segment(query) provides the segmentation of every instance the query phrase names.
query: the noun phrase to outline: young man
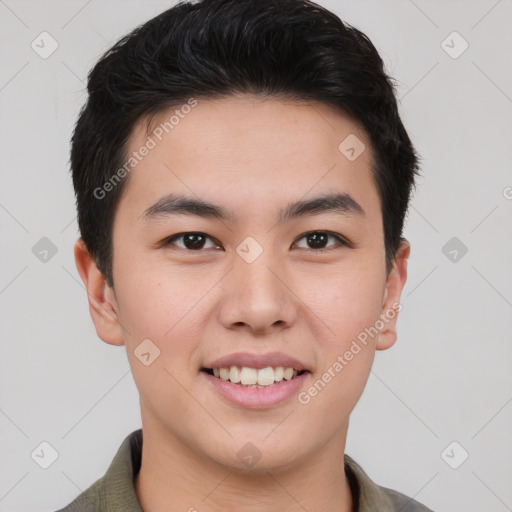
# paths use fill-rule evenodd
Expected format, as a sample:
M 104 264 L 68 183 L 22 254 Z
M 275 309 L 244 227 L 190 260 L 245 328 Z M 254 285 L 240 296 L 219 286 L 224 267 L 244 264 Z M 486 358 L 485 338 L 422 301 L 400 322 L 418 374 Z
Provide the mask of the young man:
M 248 511 L 409 512 L 429 509 L 397 492 L 377 486 L 344 451 L 350 414 L 365 388 L 375 353 L 394 344 L 400 297 L 406 278 L 410 246 L 401 233 L 418 166 L 416 154 L 398 115 L 393 88 L 377 52 L 367 37 L 318 5 L 304 0 L 206 0 L 181 4 L 157 16 L 117 43 L 98 63 L 89 75 L 89 97 L 74 131 L 71 160 L 81 236 L 75 247 L 76 265 L 87 290 L 91 314 L 99 337 L 109 344 L 124 345 L 140 395 L 142 428 L 126 438 L 106 474 L 63 511 Z

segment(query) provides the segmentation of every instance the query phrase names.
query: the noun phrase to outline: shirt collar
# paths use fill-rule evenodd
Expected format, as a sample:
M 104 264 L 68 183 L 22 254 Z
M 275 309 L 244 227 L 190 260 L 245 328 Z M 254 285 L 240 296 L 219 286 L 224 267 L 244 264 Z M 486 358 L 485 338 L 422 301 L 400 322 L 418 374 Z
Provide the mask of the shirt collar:
M 125 512 L 143 512 L 135 491 L 134 479 L 140 469 L 141 463 L 143 435 L 141 428 L 128 435 L 121 445 L 104 476 L 94 484 L 101 510 L 111 510 L 112 504 Z M 396 510 L 384 488 L 375 484 L 355 461 L 349 455 L 344 456 L 346 474 L 350 485 L 354 504 L 354 512 L 373 512 L 377 510 L 381 512 L 392 512 Z

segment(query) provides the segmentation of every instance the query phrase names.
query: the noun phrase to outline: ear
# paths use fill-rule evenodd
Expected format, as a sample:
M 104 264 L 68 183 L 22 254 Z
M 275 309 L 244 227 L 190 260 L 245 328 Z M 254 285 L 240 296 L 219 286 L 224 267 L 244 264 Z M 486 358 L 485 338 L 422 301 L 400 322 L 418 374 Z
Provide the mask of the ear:
M 99 337 L 107 343 L 114 345 L 124 345 L 123 335 L 121 326 L 118 320 L 118 309 L 113 290 L 108 284 L 105 278 L 96 265 L 85 244 L 81 238 L 75 243 L 74 250 L 75 262 L 79 274 L 83 282 L 87 293 L 89 305 L 89 311 Z
M 407 279 L 407 265 L 410 252 L 410 243 L 403 238 L 396 253 L 392 268 L 387 279 L 383 300 L 383 305 L 380 318 L 384 325 L 380 331 L 376 347 L 377 350 L 384 350 L 389 348 L 396 342 L 397 336 L 396 326 L 399 312 L 401 310 L 400 301 L 400 296 Z

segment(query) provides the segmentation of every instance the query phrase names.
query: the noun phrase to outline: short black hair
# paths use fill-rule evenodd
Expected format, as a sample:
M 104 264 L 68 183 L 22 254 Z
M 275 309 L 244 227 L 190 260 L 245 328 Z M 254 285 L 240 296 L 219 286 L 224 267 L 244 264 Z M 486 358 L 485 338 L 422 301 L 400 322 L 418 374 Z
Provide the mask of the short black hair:
M 386 74 L 381 57 L 367 36 L 318 4 L 307 0 L 204 0 L 197 2 L 181 2 L 138 27 L 120 40 L 103 55 L 88 75 L 88 98 L 80 113 L 72 138 L 71 166 L 76 196 L 80 234 L 95 262 L 109 284 L 113 287 L 112 268 L 113 251 L 112 232 L 115 211 L 127 180 L 115 174 L 127 161 L 126 147 L 135 124 L 144 119 L 148 120 L 171 107 L 185 104 L 192 99 L 208 99 L 248 93 L 271 99 L 294 99 L 321 102 L 349 116 L 362 127 L 369 137 L 374 157 L 372 171 L 380 197 L 384 232 L 386 267 L 388 274 L 402 238 L 402 232 L 411 192 L 419 172 L 418 157 L 399 116 L 393 79 Z

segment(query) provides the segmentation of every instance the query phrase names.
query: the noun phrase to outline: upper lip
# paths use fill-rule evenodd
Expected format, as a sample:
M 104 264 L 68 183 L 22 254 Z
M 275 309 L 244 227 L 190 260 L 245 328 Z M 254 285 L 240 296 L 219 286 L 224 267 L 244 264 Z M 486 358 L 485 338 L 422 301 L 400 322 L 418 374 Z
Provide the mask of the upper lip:
M 229 366 L 248 367 L 258 369 L 269 367 L 282 367 L 286 368 L 290 367 L 300 371 L 307 370 L 306 365 L 294 357 L 278 352 L 274 352 L 262 354 L 249 353 L 245 352 L 237 352 L 219 358 L 205 365 L 204 368 L 209 369 L 231 367 Z

